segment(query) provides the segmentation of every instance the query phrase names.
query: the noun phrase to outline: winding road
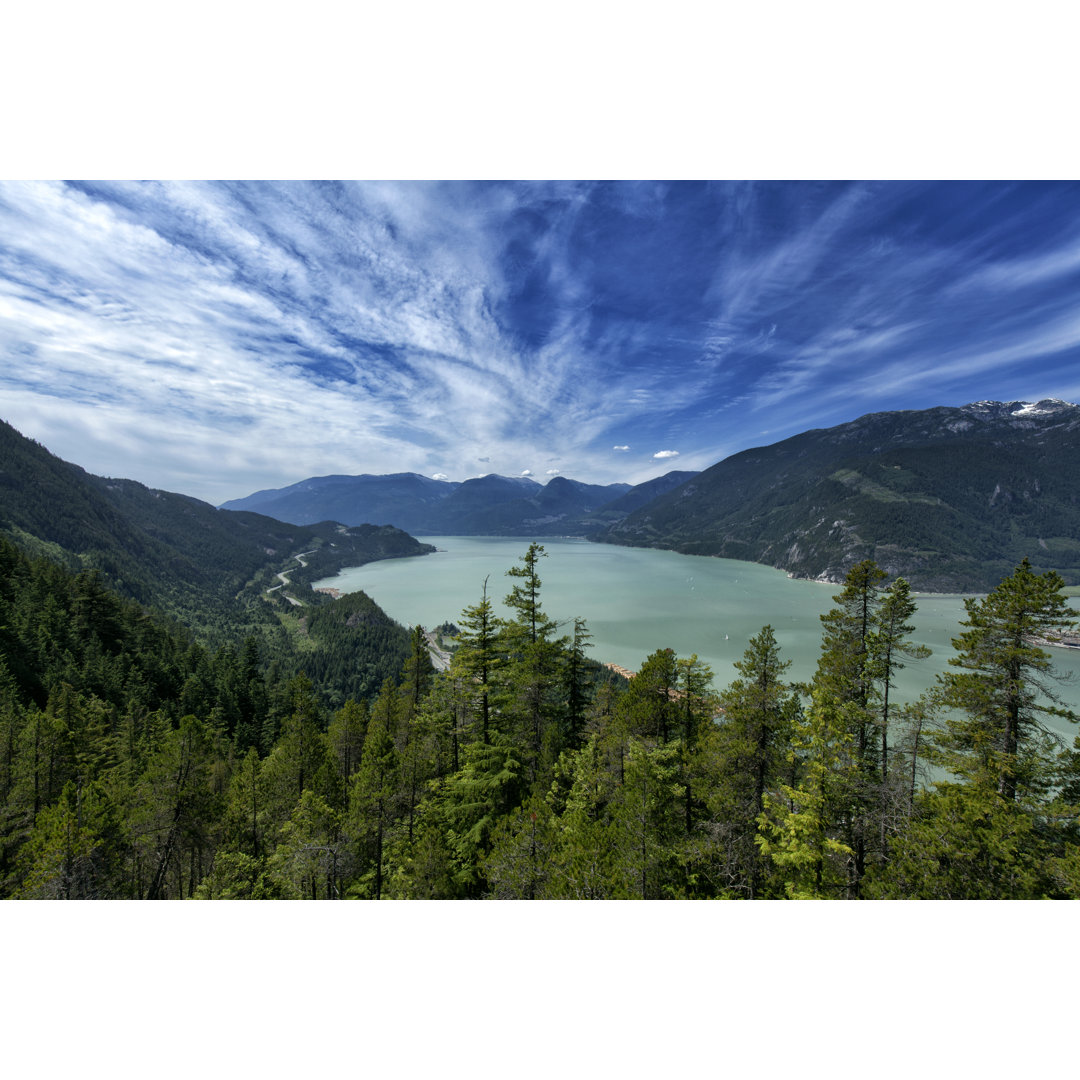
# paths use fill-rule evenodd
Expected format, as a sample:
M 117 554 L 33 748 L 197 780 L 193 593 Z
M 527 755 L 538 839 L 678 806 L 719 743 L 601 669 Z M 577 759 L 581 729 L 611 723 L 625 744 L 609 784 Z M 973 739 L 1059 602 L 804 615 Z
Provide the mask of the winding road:
M 266 592 L 268 594 L 282 588 L 286 585 L 290 584 L 290 578 L 283 572 L 276 575 L 280 580 L 280 584 L 267 589 Z M 318 549 L 313 549 L 293 557 L 304 567 L 308 565 L 304 560 L 304 556 L 312 554 Z M 284 594 L 286 600 L 294 606 L 304 606 L 302 602 L 287 594 Z

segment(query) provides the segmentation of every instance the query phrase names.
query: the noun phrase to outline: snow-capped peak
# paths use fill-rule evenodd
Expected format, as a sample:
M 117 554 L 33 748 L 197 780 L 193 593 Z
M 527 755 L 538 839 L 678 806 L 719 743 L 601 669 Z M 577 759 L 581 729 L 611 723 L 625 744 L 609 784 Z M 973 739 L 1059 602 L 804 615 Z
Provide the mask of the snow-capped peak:
M 972 403 L 964 408 L 970 410 L 977 410 L 1003 416 L 1023 418 L 1052 415 L 1059 412 L 1077 408 L 1076 404 L 1048 397 L 1037 402 L 1021 401 L 1004 402 L 989 400 L 984 400 Z
M 1020 407 L 1013 410 L 1013 416 L 1048 415 L 1059 411 L 1063 408 L 1074 408 L 1074 404 L 1058 399 L 1044 399 L 1036 403 L 1021 402 Z

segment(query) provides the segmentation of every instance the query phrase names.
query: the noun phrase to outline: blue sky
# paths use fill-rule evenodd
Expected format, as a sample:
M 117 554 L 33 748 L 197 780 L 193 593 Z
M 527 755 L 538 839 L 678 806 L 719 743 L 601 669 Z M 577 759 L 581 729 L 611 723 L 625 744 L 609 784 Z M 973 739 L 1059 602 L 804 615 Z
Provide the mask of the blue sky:
M 877 411 L 996 399 L 1080 398 L 1080 185 L 1067 183 L 330 183 L 7 183 L 0 186 L 0 417 L 93 473 L 128 477 L 216 502 L 320 474 L 411 471 L 458 480 L 487 473 L 635 483 L 675 468 L 701 469 L 741 449 Z

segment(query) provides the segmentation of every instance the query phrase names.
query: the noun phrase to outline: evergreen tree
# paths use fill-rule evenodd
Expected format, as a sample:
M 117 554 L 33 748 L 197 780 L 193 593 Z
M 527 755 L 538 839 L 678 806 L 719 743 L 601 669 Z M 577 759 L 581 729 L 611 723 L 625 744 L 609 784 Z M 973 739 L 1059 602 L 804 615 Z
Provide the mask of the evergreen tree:
M 985 598 L 965 600 L 967 618 L 961 625 L 969 628 L 952 641 L 958 653 L 949 663 L 960 670 L 942 676 L 943 703 L 962 714 L 947 719 L 944 732 L 937 737 L 940 762 L 953 773 L 966 778 L 993 776 L 998 795 L 1011 802 L 1024 787 L 1044 787 L 1047 781 L 1042 761 L 1024 752 L 1047 730 L 1039 718 L 1051 715 L 1077 722 L 1080 717 L 1062 706 L 1053 685 L 1055 677 L 1050 655 L 1038 642 L 1059 637 L 1079 615 L 1067 606 L 1062 577 L 1053 571 L 1038 576 L 1027 559 Z
M 560 835 L 552 810 L 540 795 L 536 794 L 515 810 L 502 818 L 491 834 L 491 851 L 482 859 L 482 870 L 488 884 L 488 897 L 495 899 L 546 899 L 552 896 L 552 879 L 558 871 L 553 859 L 559 845 Z
M 904 667 L 903 659 L 923 659 L 932 654 L 927 647 L 912 643 L 908 637 L 915 629 L 909 621 L 916 609 L 908 584 L 903 578 L 897 578 L 883 596 L 875 620 L 875 630 L 871 639 L 871 647 L 879 689 L 878 721 L 880 728 L 880 803 L 878 811 L 880 830 L 879 858 L 882 862 L 887 861 L 890 823 L 896 816 L 896 808 L 905 806 L 907 789 L 902 771 L 892 768 L 889 743 L 890 697 L 896 672 Z M 913 746 L 913 765 L 917 758 L 917 741 Z
M 147 840 L 149 875 L 145 899 L 183 898 L 185 873 L 188 879 L 187 896 L 191 894 L 204 876 L 203 861 L 209 870 L 209 847 L 206 826 L 218 813 L 209 781 L 213 751 L 212 735 L 204 721 L 190 715 L 183 718 L 178 729 L 167 734 L 161 747 L 151 758 L 141 780 L 140 797 L 139 831 Z M 183 866 L 186 854 L 189 865 Z
M 516 620 L 520 625 L 528 643 L 533 644 L 540 640 L 549 638 L 557 625 L 542 612 L 539 595 L 542 583 L 538 571 L 539 559 L 547 556 L 544 547 L 534 542 L 529 547 L 521 560 L 522 565 L 510 568 L 506 573 L 520 583 L 513 586 L 510 593 L 505 597 L 504 603 L 516 613 Z
M 680 729 L 680 712 L 678 698 L 679 670 L 677 656 L 671 648 L 656 650 L 647 658 L 619 700 L 617 708 L 626 732 L 630 735 L 664 744 L 677 735 Z
M 929 760 L 953 775 L 916 796 L 909 830 L 894 842 L 894 861 L 874 895 L 940 898 L 1031 898 L 1070 894 L 1068 867 L 1074 851 L 1075 816 L 1068 804 L 1068 758 L 1062 758 L 1058 741 L 1040 719 L 1048 714 L 1076 722 L 1077 716 L 1059 704 L 1051 656 L 1038 642 L 1057 637 L 1076 617 L 1062 594 L 1063 580 L 1055 573 L 1035 574 L 1027 559 L 985 598 L 965 600 L 967 629 L 952 642 L 958 653 L 949 663 L 960 670 L 940 676 L 942 703 L 953 710 L 927 742 Z
M 484 578 L 481 603 L 464 609 L 461 618 L 461 631 L 458 637 L 460 646 L 453 658 L 452 665 L 454 672 L 460 672 L 461 677 L 476 684 L 482 741 L 488 742 L 490 716 L 490 694 L 492 678 L 501 662 L 498 644 L 503 622 L 495 617 L 491 603 L 486 595 L 488 578 Z
M 845 824 L 854 810 L 851 805 L 852 779 L 859 763 L 854 748 L 854 724 L 850 715 L 858 706 L 851 702 L 840 703 L 819 688 L 814 689 L 810 707 L 796 716 L 789 757 L 800 759 L 800 778 L 797 784 L 779 784 L 779 793 L 766 792 L 757 843 L 782 873 L 788 898 L 837 898 L 844 890 L 850 893 L 852 849 L 844 840 Z
M 420 708 L 422 702 L 430 692 L 435 674 L 424 628 L 417 624 L 410 633 L 410 654 L 402 670 L 399 697 L 401 707 L 400 722 L 400 734 L 406 737 L 413 720 Z
M 502 638 L 507 660 L 500 673 L 500 703 L 504 720 L 504 733 L 518 740 L 530 782 L 536 784 L 547 778 L 561 749 L 558 725 L 561 709 L 558 676 L 564 639 L 552 639 L 557 624 L 543 613 L 540 602 L 541 581 L 537 570 L 539 559 L 546 554 L 540 544 L 532 543 L 523 558 L 521 567 L 513 567 L 506 573 L 522 582 L 514 586 L 503 602 L 517 613 L 516 618 L 504 624 Z
M 852 787 L 847 796 L 853 810 L 847 821 L 846 843 L 853 851 L 850 893 L 857 898 L 866 867 L 868 844 L 875 842 L 879 831 L 876 824 L 881 778 L 878 749 L 874 737 L 877 715 L 879 669 L 874 644 L 880 593 L 886 574 L 873 560 L 863 560 L 849 571 L 842 591 L 833 597 L 837 606 L 820 617 L 824 628 L 820 658 L 813 686 L 837 706 L 834 714 L 849 723 L 855 767 L 849 776 Z
M 574 618 L 573 633 L 565 654 L 564 671 L 566 705 L 562 745 L 570 749 L 577 749 L 581 744 L 589 699 L 585 650 L 591 647 L 589 643 L 592 636 L 587 630 L 585 619 Z
M 253 746 L 247 753 L 232 777 L 226 798 L 225 821 L 225 840 L 229 849 L 240 852 L 256 860 L 263 859 L 266 854 L 264 837 L 266 830 L 266 795 L 260 760 L 257 752 Z
M 363 746 L 369 721 L 369 710 L 366 702 L 359 702 L 349 699 L 333 716 L 327 730 L 327 739 L 336 768 L 342 790 L 347 792 L 350 781 L 360 766 Z
M 607 810 L 618 788 L 613 760 L 600 734 L 593 734 L 579 750 L 563 754 L 555 770 L 555 782 L 546 799 L 556 815 L 559 829 L 559 843 L 552 856 L 553 870 L 546 887 L 551 898 L 580 899 L 611 899 L 616 888 L 611 823 Z
M 464 750 L 462 769 L 442 783 L 434 799 L 435 812 L 428 814 L 428 824 L 443 831 L 453 867 L 453 876 L 458 896 L 477 899 L 486 891 L 487 883 L 483 867 L 485 857 L 490 850 L 492 833 L 500 821 L 520 805 L 525 788 L 521 755 L 513 741 L 499 733 L 493 733 L 490 743 L 474 742 Z
M 358 849 L 358 865 L 365 870 L 361 893 L 377 900 L 382 898 L 386 869 L 386 837 L 394 822 L 394 798 L 398 788 L 400 764 L 392 727 L 395 722 L 393 701 L 396 697 L 394 685 L 387 680 L 373 709 L 364 745 L 361 765 L 352 782 L 349 801 L 349 829 Z
M 343 899 L 343 874 L 346 868 L 347 854 L 341 831 L 341 815 L 320 796 L 306 789 L 281 832 L 281 837 L 269 864 L 270 872 L 283 886 L 287 898 L 308 899 Z
M 43 810 L 36 819 L 30 839 L 21 853 L 23 884 L 17 895 L 32 899 L 114 899 L 124 897 L 123 851 L 125 846 L 122 826 L 107 795 L 99 783 L 81 784 L 68 780 L 56 803 Z
M 269 827 L 268 847 L 277 843 L 276 830 L 284 826 L 306 790 L 310 790 L 336 804 L 342 799 L 337 771 L 332 760 L 326 735 L 322 728 L 322 715 L 310 681 L 301 674 L 291 679 L 285 690 L 284 707 L 287 711 L 279 737 L 262 763 L 261 773 L 266 795 L 266 820 Z
M 708 814 L 703 830 L 713 840 L 711 858 L 720 858 L 721 865 L 706 872 L 723 887 L 725 894 L 756 898 L 762 895 L 771 867 L 757 845 L 758 823 L 765 808 L 765 794 L 784 780 L 793 781 L 789 755 L 793 725 L 800 707 L 795 687 L 781 680 L 791 662 L 782 659 L 772 626 L 767 624 L 749 643 L 741 660 L 734 663 L 739 677 L 720 694 L 721 723 L 710 731 L 696 762 Z
M 638 738 L 631 738 L 626 759 L 624 781 L 618 786 L 608 807 L 611 825 L 607 835 L 612 848 L 613 897 L 644 899 L 674 898 L 682 895 L 682 876 L 679 864 L 679 842 L 683 832 L 682 810 L 685 791 L 679 781 L 678 747 L 672 746 L 650 746 Z
M 676 693 L 681 726 L 680 735 L 680 782 L 684 789 L 684 830 L 687 836 L 693 832 L 701 803 L 701 794 L 693 791 L 694 758 L 697 751 L 700 731 L 712 722 L 718 711 L 718 699 L 711 687 L 713 675 L 712 669 L 694 654 L 690 657 L 677 659 L 677 684 Z

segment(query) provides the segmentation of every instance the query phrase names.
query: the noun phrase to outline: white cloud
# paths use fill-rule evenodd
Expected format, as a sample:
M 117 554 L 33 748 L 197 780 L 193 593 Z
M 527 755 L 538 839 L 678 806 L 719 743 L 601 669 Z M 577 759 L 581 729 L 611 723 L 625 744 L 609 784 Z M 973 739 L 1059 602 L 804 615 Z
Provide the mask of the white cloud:
M 520 474 L 520 476 L 525 477 L 529 477 L 533 475 L 532 471 L 528 469 L 524 469 Z
M 1080 347 L 1080 326 L 1069 297 L 1009 307 L 1010 288 L 1041 286 L 1080 273 L 1080 235 L 1063 233 L 1060 249 L 1033 255 L 1004 246 L 882 240 L 866 248 L 858 226 L 909 195 L 906 189 L 858 185 L 820 204 L 811 198 L 790 229 L 771 228 L 771 199 L 749 184 L 727 190 L 720 259 L 702 272 L 712 281 L 700 319 L 606 316 L 590 301 L 595 284 L 576 252 L 576 231 L 594 195 L 587 186 L 530 184 L 479 186 L 377 183 L 355 184 L 0 184 L 0 415 L 62 456 L 89 469 L 219 501 L 331 471 L 434 473 L 447 460 L 462 472 L 482 463 L 510 476 L 520 459 L 573 461 L 572 475 L 596 481 L 644 481 L 678 451 L 634 452 L 627 443 L 602 450 L 612 435 L 635 429 L 641 445 L 669 438 L 682 444 L 683 469 L 709 464 L 722 447 L 700 445 L 726 405 L 725 452 L 756 440 L 763 415 L 775 433 L 849 419 L 856 406 L 896 407 L 928 385 L 943 402 L 993 396 L 1012 368 Z M 541 225 L 523 240 L 546 295 L 544 334 L 523 338 L 502 320 L 520 284 L 504 256 L 508 238 L 520 239 L 522 211 Z M 616 187 L 639 232 L 664 205 L 650 188 Z M 820 317 L 800 323 L 798 296 L 816 287 L 838 290 Z M 944 318 L 928 300 L 928 288 L 959 281 Z M 941 319 L 984 329 L 958 339 L 936 332 Z M 1039 378 L 1052 396 L 1073 396 L 1049 378 Z M 995 305 L 981 321 L 981 296 L 989 289 Z M 988 264 L 983 249 L 1004 253 Z
M 435 480 L 444 481 L 449 479 L 448 475 L 443 473 L 434 473 L 431 478 Z

